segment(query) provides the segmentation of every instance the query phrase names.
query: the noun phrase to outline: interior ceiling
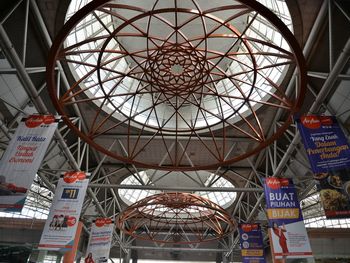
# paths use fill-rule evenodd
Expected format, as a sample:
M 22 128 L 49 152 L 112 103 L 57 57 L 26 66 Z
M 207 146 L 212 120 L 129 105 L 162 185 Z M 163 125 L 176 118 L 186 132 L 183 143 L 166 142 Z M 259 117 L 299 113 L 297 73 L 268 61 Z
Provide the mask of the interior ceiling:
M 56 1 L 52 0 L 38 1 L 7 1 L 2 1 L 0 33 L 1 54 L 0 61 L 0 150 L 5 149 L 22 114 L 56 112 L 48 95 L 45 76 L 48 51 L 53 39 L 61 28 L 69 1 Z M 301 113 L 335 114 L 341 122 L 347 135 L 350 123 L 349 55 L 350 46 L 349 41 L 350 31 L 348 31 L 350 3 L 346 1 L 330 1 L 330 6 L 323 0 L 297 1 L 286 1 L 292 14 L 295 34 L 303 50 L 307 62 L 308 86 Z M 208 171 L 223 176 L 232 182 L 239 191 L 236 200 L 227 210 L 240 222 L 256 221 L 265 224 L 261 178 L 268 176 L 283 176 L 293 178 L 298 189 L 299 197 L 303 200 L 314 191 L 310 168 L 303 148 L 294 125 L 291 125 L 281 138 L 265 149 L 248 158 L 232 164 L 227 164 Z M 38 173 L 40 182 L 52 191 L 61 171 L 76 169 L 87 170 L 93 174 L 83 210 L 82 218 L 88 226 L 91 219 L 99 215 L 106 216 L 115 216 L 126 206 L 117 195 L 117 189 L 122 179 L 145 169 L 107 156 L 90 147 L 76 136 L 63 122 Z M 177 245 L 160 247 L 150 242 L 127 239 L 121 241 L 117 238 L 111 255 L 118 256 L 119 246 L 123 252 L 131 248 L 131 257 L 142 258 L 186 259 L 215 260 L 226 255 L 235 256 L 239 254 L 237 243 L 236 232 L 232 238 L 195 246 Z M 170 187 L 183 187 L 188 192 L 195 192 L 194 187 L 210 191 L 195 174 L 188 177 L 183 172 L 169 172 L 164 179 Z M 98 141 L 108 147 L 116 147 L 122 153 L 128 128 L 122 127 L 117 133 L 106 135 Z M 186 165 L 191 165 L 192 160 L 199 164 L 206 164 L 207 156 L 201 144 L 194 143 L 187 151 L 188 156 Z M 303 213 L 306 218 L 322 216 L 317 199 L 310 203 L 310 199 L 305 199 Z M 70 110 L 71 121 L 82 124 L 91 114 L 89 107 L 81 107 L 80 115 Z M 152 163 L 161 161 L 164 157 L 155 147 L 139 156 Z M 73 79 L 69 72 L 62 70 L 66 65 L 58 65 L 62 87 L 69 87 Z M 150 186 L 162 190 L 166 185 L 162 183 Z M 134 141 L 138 138 L 138 129 L 133 129 Z M 26 12 L 27 2 L 29 7 L 28 22 L 26 24 Z M 275 124 L 282 125 L 286 119 L 280 118 Z M 143 134 L 142 139 L 148 140 L 151 134 Z M 155 178 L 160 178 L 163 171 L 156 173 Z M 149 186 L 135 186 L 141 189 Z M 266 114 L 267 121 L 272 117 Z
M 221 1 L 217 3 L 186 1 L 177 2 L 167 1 L 153 1 L 143 4 L 138 1 L 116 2 L 94 1 L 72 17 L 69 11 L 70 22 L 58 34 L 51 50 L 48 66 L 48 88 L 55 107 L 69 127 L 96 149 L 124 163 L 130 163 L 140 167 L 173 170 L 191 170 L 210 169 L 232 164 L 256 153 L 276 139 L 288 126 L 293 115 L 302 102 L 306 86 L 304 64 L 301 51 L 287 27 L 274 17 L 268 10 L 254 1 L 243 4 L 237 1 Z M 59 62 L 71 70 L 74 80 L 68 90 L 57 92 L 60 83 L 56 83 L 55 62 Z M 82 126 L 68 118 L 78 112 L 84 116 Z M 295 83 L 287 84 L 293 69 L 298 77 Z M 275 8 L 287 22 L 289 15 Z M 118 138 L 118 144 L 111 146 L 110 140 Z M 280 121 L 280 125 L 275 125 L 276 121 Z M 101 18 L 96 18 L 96 11 Z M 82 30 L 84 24 L 89 26 Z

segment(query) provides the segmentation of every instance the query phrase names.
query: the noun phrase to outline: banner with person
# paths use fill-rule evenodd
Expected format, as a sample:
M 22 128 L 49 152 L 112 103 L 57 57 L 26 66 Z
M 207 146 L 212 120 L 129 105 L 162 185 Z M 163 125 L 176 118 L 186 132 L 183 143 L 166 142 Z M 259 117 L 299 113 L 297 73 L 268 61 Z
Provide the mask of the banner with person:
M 86 255 L 85 262 L 107 262 L 109 257 L 110 250 L 112 239 L 114 228 L 114 221 L 109 218 L 97 218 L 93 223 L 91 229 Z
M 23 118 L 20 122 L 12 139 L 6 149 L 0 162 L 0 211 L 7 212 L 21 212 L 25 202 L 28 192 L 45 154 L 50 143 L 59 120 L 52 115 L 30 115 L 30 116 Z
M 45 224 L 38 248 L 46 250 L 52 250 L 64 252 L 72 249 L 73 243 L 83 203 L 86 193 L 89 180 L 86 172 L 76 171 L 66 172 L 58 181 L 54 196 L 48 217 Z
M 297 125 L 301 135 L 312 169 L 318 190 L 320 191 L 320 199 L 325 212 L 327 219 L 346 218 L 350 217 L 350 148 L 346 138 L 342 130 L 334 116 L 321 116 L 309 115 L 296 118 Z
M 240 241 L 241 249 L 242 263 L 264 263 L 266 262 L 265 258 L 263 240 L 260 224 L 240 224 L 239 227 Z
M 268 230 L 273 261 L 280 259 L 284 260 L 288 258 L 303 258 L 312 257 L 312 252 L 303 219 L 299 203 L 294 185 L 292 179 L 271 177 L 264 179 L 264 188 L 266 203 L 268 222 Z

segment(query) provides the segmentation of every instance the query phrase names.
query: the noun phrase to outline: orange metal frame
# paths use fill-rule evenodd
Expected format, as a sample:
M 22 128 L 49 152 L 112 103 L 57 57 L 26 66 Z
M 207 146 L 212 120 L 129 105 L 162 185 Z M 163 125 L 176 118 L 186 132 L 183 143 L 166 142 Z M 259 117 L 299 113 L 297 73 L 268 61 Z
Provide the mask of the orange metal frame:
M 94 148 L 120 161 L 146 168 L 174 170 L 207 170 L 234 163 L 259 152 L 283 134 L 292 122 L 292 117 L 302 104 L 306 88 L 306 74 L 305 63 L 302 52 L 294 36 L 284 24 L 268 9 L 254 0 L 237 1 L 231 5 L 201 11 L 195 0 L 191 0 L 198 10 L 176 7 L 143 9 L 133 6 L 116 4 L 106 0 L 95 0 L 86 5 L 69 19 L 57 36 L 50 51 L 47 69 L 47 79 L 50 96 L 58 112 L 69 127 Z M 256 77 L 266 68 L 257 66 L 256 57 L 262 55 L 279 56 L 287 61 L 271 65 L 275 67 L 288 65 L 297 70 L 298 79 L 292 94 L 287 94 L 285 87 L 264 78 L 275 90 L 266 101 L 256 101 L 250 96 L 256 87 Z M 234 19 L 251 12 L 262 17 L 278 30 L 289 45 L 291 52 L 266 41 L 250 38 L 244 35 L 250 24 L 240 33 L 234 26 Z M 89 38 L 67 47 L 63 45 L 72 29 L 88 14 L 92 14 L 98 19 L 95 10 L 108 15 L 123 22 L 112 32 L 99 20 L 108 34 Z M 135 120 L 135 116 L 127 115 L 120 109 L 122 105 L 115 104 L 112 98 L 128 96 L 133 108 L 140 94 L 152 94 L 152 105 L 139 114 L 156 115 L 157 126 Z M 58 95 L 55 71 L 57 61 L 65 64 L 86 65 L 93 68 L 88 74 L 72 84 L 68 90 Z M 204 118 L 209 111 L 202 105 L 205 96 L 210 96 L 228 105 L 232 99 L 240 100 L 239 106 L 233 107 L 230 116 L 219 116 L 217 122 L 199 127 L 195 125 L 200 117 Z M 251 104 L 260 103 L 263 107 L 283 111 L 284 121 L 271 136 L 267 137 L 262 118 Z M 79 107 L 88 103 L 95 113 L 85 129 L 81 129 L 69 119 L 69 109 L 73 106 Z M 99 143 L 99 139 L 107 135 L 115 134 L 121 128 L 126 129 L 125 152 L 109 149 Z M 85 95 L 85 91 L 93 87 L 82 87 L 81 83 L 92 74 L 97 74 L 99 87 L 104 94 L 98 98 L 91 98 Z M 203 34 L 195 36 L 187 36 L 181 29 L 198 20 L 210 20 L 217 25 L 207 30 L 204 21 L 201 27 Z M 157 107 L 164 103 L 170 106 L 176 123 L 175 127 L 168 127 L 160 121 L 162 114 Z M 219 93 L 214 84 L 223 79 L 229 80 L 241 94 L 237 98 L 226 93 Z M 206 164 L 188 160 L 189 151 L 197 144 L 201 144 L 208 157 Z M 233 138 L 246 138 L 251 141 L 250 148 L 243 151 L 230 152 L 227 142 Z M 156 146 L 168 160 L 162 163 L 147 162 L 142 154 Z M 125 78 L 136 79 L 139 83 L 137 89 L 121 94 L 114 93 L 118 86 Z M 208 44 L 212 39 L 232 39 L 232 46 L 225 52 L 208 48 Z M 135 38 L 135 41 L 145 41 L 146 46 L 143 50 L 130 50 L 118 40 L 124 37 Z M 225 60 L 240 63 L 246 69 L 236 74 L 231 74 L 219 64 Z M 168 36 L 157 35 L 150 28 L 152 19 L 157 19 L 170 29 Z M 253 78 L 250 83 L 250 93 L 243 92 L 237 82 L 242 80 L 237 78 L 237 74 L 248 74 L 253 73 Z M 90 52 L 99 56 L 96 64 L 72 59 L 72 56 Z M 122 58 L 132 64 L 127 72 L 121 72 L 112 67 L 113 62 Z M 188 15 L 188 19 L 180 24 L 176 21 L 172 23 L 164 18 L 163 14 Z M 256 52 L 251 49 L 252 43 L 267 46 L 282 53 Z M 191 124 L 183 114 L 184 107 L 189 104 L 196 108 Z M 97 41 L 104 41 L 97 49 L 76 50 L 76 48 Z M 216 17 L 216 12 L 232 11 L 232 16 L 223 21 Z M 118 10 L 128 10 L 137 14 L 130 19 L 121 16 Z M 118 42 L 119 50 L 108 50 L 108 44 L 112 41 Z M 138 21 L 148 21 L 148 26 L 146 30 L 137 25 Z M 239 111 L 245 105 L 251 114 L 247 117 Z M 244 46 L 245 51 L 240 53 L 234 50 L 238 43 Z M 106 82 L 115 81 L 113 89 L 105 89 Z M 239 59 L 246 55 L 250 61 L 250 66 Z M 110 114 L 103 110 L 107 103 L 112 107 Z M 186 130 L 177 126 L 179 121 L 187 124 Z M 238 116 L 241 120 L 236 123 L 231 122 L 232 116 Z M 99 99 L 101 106 L 91 105 Z M 119 120 L 114 117 L 115 113 L 124 118 Z M 220 29 L 231 32 L 220 34 Z M 107 79 L 102 77 L 107 73 L 111 76 Z M 219 112 L 223 112 L 223 107 L 218 105 Z
M 129 235 L 139 239 L 148 240 L 161 243 L 178 243 L 185 244 L 211 241 L 223 238 L 236 229 L 237 224 L 225 210 L 216 204 L 202 197 L 188 193 L 177 193 L 163 193 L 147 197 L 137 202 L 130 206 L 119 215 L 116 221 L 117 227 L 124 232 Z

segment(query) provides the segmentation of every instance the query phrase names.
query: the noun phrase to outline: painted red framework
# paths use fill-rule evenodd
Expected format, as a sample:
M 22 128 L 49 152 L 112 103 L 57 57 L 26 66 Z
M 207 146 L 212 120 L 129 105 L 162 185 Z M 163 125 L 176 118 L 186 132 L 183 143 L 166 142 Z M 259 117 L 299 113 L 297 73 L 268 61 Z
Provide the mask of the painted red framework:
M 143 199 L 135 203 L 120 213 L 116 221 L 116 226 L 125 233 L 136 238 L 161 243 L 171 243 L 186 244 L 206 242 L 224 238 L 237 228 L 237 223 L 225 210 L 213 202 L 200 196 L 188 193 L 183 193 L 174 192 L 170 193 L 163 193 L 150 196 Z
M 270 10 L 254 0 L 236 1 L 230 6 L 220 6 L 205 11 L 176 7 L 143 9 L 130 5 L 120 5 L 111 1 L 97 0 L 88 4 L 69 19 L 57 36 L 50 51 L 47 69 L 47 79 L 50 96 L 58 112 L 69 127 L 89 144 L 99 151 L 120 161 L 147 168 L 185 171 L 190 170 L 206 170 L 232 164 L 257 153 L 281 136 L 292 122 L 292 117 L 299 109 L 304 98 L 306 87 L 306 69 L 302 51 L 292 33 Z M 277 56 L 286 60 L 269 66 L 279 67 L 287 64 L 298 72 L 295 88 L 288 92 L 282 84 L 265 79 L 274 89 L 268 100 L 255 101 L 251 96 L 253 90 L 258 89 L 255 85 L 257 78 L 265 68 L 257 64 L 256 57 L 263 55 Z M 96 74 L 102 94 L 98 103 L 96 98 L 86 96 L 85 92 L 89 87 L 82 87 L 83 78 L 74 82 L 67 91 L 57 90 L 55 70 L 56 63 L 88 65 Z M 64 44 L 69 34 L 84 17 L 89 14 L 96 16 L 97 11 L 123 21 L 120 25 L 106 35 L 92 37 L 65 48 Z M 245 32 L 251 26 L 251 22 L 241 31 L 236 28 L 233 22 L 239 15 L 252 13 L 252 20 L 259 16 L 267 21 L 283 36 L 291 51 L 262 40 L 245 36 Z M 215 86 L 219 81 L 227 79 L 233 83 L 237 80 L 237 75 L 229 73 L 219 65 L 222 60 L 234 61 L 247 68 L 238 74 L 252 73 L 251 88 L 250 92 L 243 92 L 239 85 L 233 84 L 240 94 L 237 98 L 229 94 L 219 93 Z M 146 121 L 142 122 L 120 110 L 121 106 L 113 101 L 114 97 L 129 96 L 132 108 L 142 92 L 152 95 L 152 105 L 147 108 Z M 256 102 L 266 109 L 276 109 L 283 112 L 284 120 L 270 136 L 260 110 L 253 107 Z M 213 125 L 206 120 L 207 115 L 214 119 L 216 115 L 203 106 L 203 102 L 208 96 L 228 106 L 232 100 L 237 99 L 241 102 L 231 109 L 229 116 L 224 115 L 224 106 L 218 106 L 219 116 Z M 71 120 L 69 114 L 71 107 L 81 107 L 85 104 L 95 112 L 87 126 L 82 129 Z M 233 38 L 234 46 L 239 42 L 244 48 L 245 52 L 221 52 L 206 48 L 211 39 L 226 39 Z M 189 38 L 180 30 L 195 20 L 211 19 L 217 26 L 209 32 L 203 23 L 203 34 Z M 158 19 L 170 28 L 170 37 L 151 35 L 149 26 L 146 31 L 138 26 L 138 21 Z M 121 127 L 127 131 L 123 143 L 124 150 L 110 149 L 108 145 L 101 143 L 104 136 L 113 136 Z M 142 39 L 152 44 L 152 48 L 147 45 L 144 49 L 130 51 L 117 40 L 124 37 Z M 139 87 L 128 94 L 114 95 L 115 89 L 127 76 L 140 82 Z M 118 72 L 107 59 L 111 54 L 136 64 L 126 72 Z M 196 144 L 200 144 L 208 157 L 206 162 L 197 163 L 189 159 L 190 152 L 195 149 Z M 168 105 L 172 109 L 174 127 L 166 127 L 167 120 L 160 121 L 162 112 L 157 108 L 162 104 Z M 156 146 L 162 152 L 165 161 L 149 162 L 143 153 L 153 151 Z M 98 56 L 96 64 L 90 65 L 84 61 L 75 61 L 71 58 L 84 53 L 92 53 Z M 163 14 L 173 14 L 177 17 L 188 15 L 189 19 L 180 25 L 166 20 Z M 256 52 L 252 48 L 253 44 L 267 46 L 282 53 Z M 103 41 L 102 46 L 81 51 L 74 49 L 94 41 Z M 213 14 L 219 12 L 235 10 L 234 14 L 227 20 L 221 20 Z M 190 124 L 185 113 L 188 104 L 197 109 Z M 124 19 L 117 11 L 121 9 L 137 13 L 130 19 Z M 231 139 L 249 141 L 236 148 L 228 146 Z M 108 44 L 112 41 L 118 41 L 120 50 L 108 50 Z M 117 79 L 115 86 L 110 90 L 105 88 L 106 82 Z M 249 66 L 239 60 L 242 55 L 249 57 Z M 244 106 L 249 110 L 249 117 L 240 111 Z M 104 70 L 112 76 L 109 80 L 104 78 Z M 149 125 L 152 115 L 157 124 Z M 104 109 L 107 104 L 112 108 L 109 112 Z M 115 118 L 115 113 L 121 115 L 122 119 Z M 236 116 L 240 120 L 236 122 L 231 121 Z M 202 120 L 206 125 L 196 126 Z M 194 43 L 204 43 L 204 48 Z M 219 33 L 221 29 L 231 33 Z M 186 128 L 179 127 L 181 122 Z M 193 0 L 194 5 L 200 6 Z

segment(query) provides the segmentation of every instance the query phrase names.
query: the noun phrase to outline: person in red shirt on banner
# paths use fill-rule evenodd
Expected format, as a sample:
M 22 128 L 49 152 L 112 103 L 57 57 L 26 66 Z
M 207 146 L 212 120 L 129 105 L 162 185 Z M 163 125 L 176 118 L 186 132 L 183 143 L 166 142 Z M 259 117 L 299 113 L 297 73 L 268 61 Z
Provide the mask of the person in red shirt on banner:
M 85 263 L 95 263 L 92 257 L 92 253 L 89 253 L 87 257 L 85 259 Z
M 274 233 L 279 239 L 279 244 L 282 250 L 283 256 L 283 260 L 287 259 L 286 258 L 286 254 L 290 252 L 289 251 L 287 245 L 287 239 L 285 235 L 285 232 L 287 232 L 286 228 L 284 224 L 282 226 L 278 226 L 278 225 L 275 221 L 272 226 L 273 226 L 272 228 Z

